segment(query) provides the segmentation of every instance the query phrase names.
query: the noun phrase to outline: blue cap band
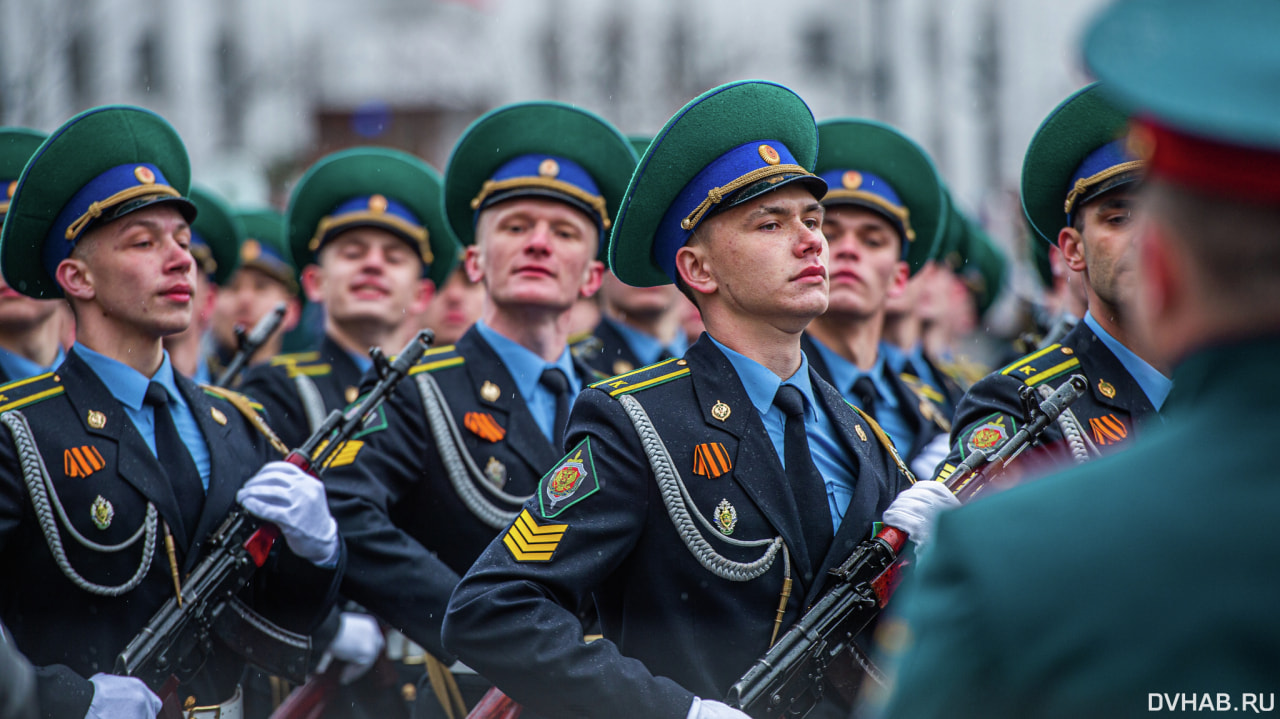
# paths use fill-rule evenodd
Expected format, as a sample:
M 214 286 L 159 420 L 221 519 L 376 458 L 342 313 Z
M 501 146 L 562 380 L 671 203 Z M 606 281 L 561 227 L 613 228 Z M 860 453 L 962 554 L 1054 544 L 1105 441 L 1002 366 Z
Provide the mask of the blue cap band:
M 1136 180 L 1143 167 L 1143 162 L 1130 153 L 1125 139 L 1120 139 L 1108 143 L 1088 154 L 1072 176 L 1064 206 L 1068 225 L 1073 224 L 1075 212 L 1084 204 L 1102 193 Z
M 560 157 L 540 154 L 531 154 L 517 157 L 500 166 L 491 178 L 483 184 L 479 193 L 470 203 L 474 211 L 473 224 L 477 222 L 480 211 L 497 202 L 523 196 L 542 196 L 562 200 L 585 212 L 601 231 L 601 239 L 612 223 L 603 197 L 595 181 L 582 166 L 571 160 Z
M 779 186 L 786 180 L 807 177 L 817 182 L 818 178 L 798 164 L 788 148 L 779 141 L 767 139 L 739 145 L 712 161 L 688 182 L 671 203 L 658 226 L 652 249 L 654 261 L 673 282 L 677 279 L 675 257 L 678 250 L 685 245 L 702 219 L 736 203 L 734 193 L 767 179 Z
M 428 239 L 428 232 L 423 223 L 409 208 L 396 200 L 379 194 L 351 198 L 341 203 L 328 215 L 321 219 L 308 247 L 314 254 L 327 242 L 343 231 L 356 227 L 377 227 L 391 232 L 411 245 L 426 265 L 430 264 L 433 258 Z
M 149 163 L 132 163 L 114 167 L 92 179 L 68 201 L 56 218 L 45 240 L 42 251 L 42 261 L 50 277 L 55 277 L 58 264 L 70 255 L 76 243 L 87 229 L 104 216 L 114 220 L 126 206 L 135 210 L 158 200 L 167 201 L 181 201 L 191 207 L 178 191 L 171 187 L 158 167 Z M 194 218 L 194 211 L 183 213 L 189 221 Z
M 903 239 L 901 250 L 902 257 L 906 257 L 911 243 L 916 237 L 910 223 L 910 212 L 894 189 L 886 180 L 872 173 L 847 168 L 830 170 L 819 175 L 827 182 L 829 188 L 822 204 L 854 204 L 875 211 L 885 217 L 899 232 Z

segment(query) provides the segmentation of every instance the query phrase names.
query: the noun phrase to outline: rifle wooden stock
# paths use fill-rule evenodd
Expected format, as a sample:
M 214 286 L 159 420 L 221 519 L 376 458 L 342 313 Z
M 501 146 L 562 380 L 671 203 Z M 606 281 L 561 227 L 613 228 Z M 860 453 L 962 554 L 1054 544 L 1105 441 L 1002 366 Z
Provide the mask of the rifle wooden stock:
M 491 687 L 467 716 L 467 719 L 518 719 L 524 708 L 502 692 L 496 687 Z

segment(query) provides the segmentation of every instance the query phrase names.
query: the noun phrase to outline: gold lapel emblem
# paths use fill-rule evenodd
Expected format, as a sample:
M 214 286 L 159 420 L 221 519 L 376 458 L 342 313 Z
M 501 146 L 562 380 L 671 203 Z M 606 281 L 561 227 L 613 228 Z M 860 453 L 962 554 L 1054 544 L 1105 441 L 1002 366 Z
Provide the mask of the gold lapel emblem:
M 867 437 L 861 425 L 855 425 L 855 430 L 860 440 L 864 442 L 868 441 Z
M 1109 399 L 1114 398 L 1116 394 L 1115 387 L 1105 380 L 1100 379 L 1098 385 L 1099 392 L 1105 397 Z
M 482 385 L 480 392 L 481 398 L 488 402 L 495 402 L 499 399 L 501 391 L 498 386 L 490 381 L 486 380 Z
M 96 410 L 90 410 L 87 415 L 87 424 L 94 429 L 104 429 L 106 422 L 106 417 L 104 413 Z
M 215 407 L 216 408 L 211 408 L 211 415 L 214 421 L 218 424 L 224 426 L 227 424 L 228 420 L 226 415 L 221 411 Z
M 711 410 L 712 417 L 722 422 L 726 420 L 731 415 L 731 410 L 729 406 L 721 401 L 718 400 Z
M 358 388 L 350 386 L 345 389 L 344 395 L 345 401 L 349 404 L 354 403 L 358 398 Z
M 485 475 L 496 487 L 500 488 L 505 485 L 507 477 L 507 470 L 504 464 L 494 457 L 490 457 L 485 467 Z
M 736 526 L 737 520 L 737 515 L 736 508 L 726 499 L 722 499 L 721 503 L 716 507 L 715 518 L 717 527 L 721 533 L 727 536 L 732 534 Z
M 94 524 L 99 530 L 106 530 L 110 525 L 114 516 L 114 509 L 111 503 L 99 494 L 91 505 L 91 517 Z
M 618 359 L 612 365 L 612 370 L 615 376 L 625 374 L 632 371 L 634 368 L 632 364 L 626 360 Z

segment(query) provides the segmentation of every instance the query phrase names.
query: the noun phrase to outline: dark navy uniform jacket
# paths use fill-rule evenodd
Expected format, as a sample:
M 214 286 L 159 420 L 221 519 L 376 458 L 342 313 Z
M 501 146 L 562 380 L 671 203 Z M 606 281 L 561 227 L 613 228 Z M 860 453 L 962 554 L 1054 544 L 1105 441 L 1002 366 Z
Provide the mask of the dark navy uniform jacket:
M 1062 341 L 1032 353 L 981 380 L 964 396 L 957 409 L 951 436 L 952 451 L 938 468 L 936 479 L 945 479 L 977 448 L 994 451 L 1025 424 L 1025 413 L 1018 392 L 1024 386 L 1058 388 L 1074 374 L 1084 374 L 1090 390 L 1068 408 L 1078 419 L 1085 436 L 1101 453 L 1128 441 L 1146 418 L 1156 414 L 1156 410 L 1142 389 L 1113 353 L 1085 322 L 1080 322 Z M 1023 456 L 1033 460 L 1038 472 L 1051 466 L 1064 466 L 1073 462 L 1060 425 L 1053 422 L 1032 446 L 1042 451 Z
M 589 336 L 584 340 L 575 343 L 575 350 L 580 358 L 590 367 L 606 378 L 630 372 L 649 363 L 640 358 L 617 325 L 617 321 L 605 316 Z M 675 354 L 683 352 L 685 345 L 682 337 L 677 349 L 665 350 L 654 360 L 659 361 L 670 358 Z
M 598 383 L 578 396 L 567 436 L 568 454 L 545 475 L 535 496 L 508 530 L 486 550 L 455 591 L 445 626 L 445 645 L 517 701 L 546 716 L 685 717 L 693 695 L 717 700 L 769 646 L 788 564 L 781 551 L 763 575 L 745 582 L 722 578 L 702 566 L 679 536 L 632 422 L 620 402 L 626 395 L 638 399 L 650 416 L 688 490 L 693 507 L 714 530 L 692 519 L 704 540 L 721 556 L 744 563 L 762 556 L 766 548 L 733 546 L 724 540 L 782 540 L 788 548 L 793 585 L 779 636 L 823 590 L 822 576 L 870 534 L 871 525 L 911 478 L 874 425 L 864 420 L 830 385 L 810 373 L 815 394 L 838 426 L 857 479 L 852 500 L 816 578 L 802 574 L 808 560 L 799 513 L 773 444 L 729 360 L 704 336 L 681 360 L 671 360 Z M 585 644 L 573 608 L 594 597 L 605 638 Z
M 901 376 L 891 371 L 885 371 L 885 378 L 896 396 L 903 419 L 914 436 L 912 446 L 896 448 L 908 466 L 924 448 L 939 434 L 950 431 L 951 425 L 943 410 L 927 398 L 922 391 L 908 386 Z M 814 340 L 806 333 L 802 338 L 802 348 L 816 372 L 827 382 L 831 382 L 831 372 L 821 354 L 814 345 Z
M 428 424 L 418 379 L 427 374 L 437 382 L 463 440 L 464 449 L 493 487 L 522 500 L 534 493 L 539 477 L 560 457 L 560 449 L 549 442 L 520 395 L 508 370 L 477 329 L 472 328 L 455 345 L 431 349 L 383 405 L 381 413 L 338 455 L 324 476 L 331 510 L 339 525 L 351 557 L 343 584 L 343 595 L 359 603 L 438 657 L 447 658 L 439 637 L 445 608 L 456 583 L 503 526 L 493 527 L 480 520 L 458 495 L 443 464 L 435 436 Z M 507 515 L 519 510 L 520 503 L 504 502 L 479 486 L 474 489 Z M 585 384 L 599 378 L 580 362 L 575 363 Z
M 18 646 L 36 666 L 41 707 L 45 716 L 82 718 L 94 693 L 87 676 L 113 670 L 116 656 L 175 592 L 161 528 L 157 531 L 149 566 L 142 563 L 147 539 L 142 532 L 149 502 L 172 529 L 184 580 L 200 558 L 197 549 L 236 504 L 235 493 L 264 463 L 281 457 L 265 436 L 233 404 L 234 393 L 204 389 L 179 374 L 174 377 L 208 444 L 212 467 L 207 494 L 196 527 L 186 527 L 166 474 L 125 411 L 94 372 L 72 351 L 56 372 L 0 387 L 0 414 L 24 416 L 29 425 L 53 490 L 49 495 L 66 515 L 52 519 L 70 567 L 90 584 L 122 586 L 142 568 L 141 583 L 119 596 L 104 596 L 81 589 L 60 569 L 34 508 L 10 428 L 0 429 L 0 577 L 0 616 Z M 246 589 L 244 599 L 268 618 L 293 631 L 309 632 L 333 600 L 344 559 L 335 570 L 322 570 L 292 554 L 279 540 L 269 560 Z M 232 695 L 244 662 L 228 650 L 218 649 L 203 671 L 179 691 L 182 698 L 193 694 L 201 705 L 220 702 Z M 127 545 L 115 552 L 90 548 L 73 536 L 75 532 L 96 545 Z
M 349 353 L 327 335 L 314 351 L 279 355 L 267 362 L 250 368 L 245 374 L 239 390 L 263 404 L 277 434 L 287 447 L 293 450 L 302 444 L 331 410 L 344 408 L 356 399 L 363 373 Z M 308 405 L 313 399 L 304 400 L 304 392 L 308 392 L 314 387 L 321 402 Z

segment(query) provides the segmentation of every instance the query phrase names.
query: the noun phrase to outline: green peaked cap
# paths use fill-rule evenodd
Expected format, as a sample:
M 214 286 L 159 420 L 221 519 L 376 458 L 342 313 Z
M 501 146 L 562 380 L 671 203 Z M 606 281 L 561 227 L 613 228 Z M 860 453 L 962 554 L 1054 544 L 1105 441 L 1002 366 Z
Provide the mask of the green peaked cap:
M 1067 226 L 1066 201 L 1074 174 L 1088 155 L 1103 146 L 1124 136 L 1127 125 L 1127 115 L 1107 101 L 1095 82 L 1077 91 L 1057 106 L 1043 122 L 1031 140 L 1024 159 L 1021 178 L 1022 208 L 1036 235 L 1055 245 L 1060 231 Z
M 65 257 L 82 234 L 65 240 L 62 233 L 78 222 L 83 231 L 101 216 L 110 219 L 156 202 L 175 203 L 188 220 L 194 219 L 195 209 L 185 198 L 190 184 L 190 165 L 184 144 L 175 129 L 159 115 L 139 107 L 116 105 L 89 109 L 68 120 L 39 145 L 19 177 L 0 236 L 0 269 L 8 282 L 17 292 L 40 299 L 60 297 L 64 294 L 46 266 L 45 246 L 52 236 L 60 244 L 54 257 Z M 98 206 L 96 216 L 91 209 L 78 217 L 68 217 L 64 211 L 74 200 L 89 207 L 89 201 Z M 157 191 L 127 196 L 117 194 L 121 189 L 153 188 Z M 163 175 L 163 182 L 154 176 L 153 166 Z
M 914 240 L 903 239 L 907 244 L 905 257 L 913 274 L 929 260 L 935 258 L 947 221 L 947 204 L 941 179 L 930 157 L 919 145 L 896 129 L 878 121 L 855 118 L 839 118 L 821 122 L 817 124 L 819 149 L 815 172 L 827 181 L 829 188 L 823 204 L 851 203 L 865 206 L 887 215 L 891 213 L 883 204 L 883 198 L 856 199 L 850 195 L 867 193 L 860 173 L 869 173 L 889 184 L 907 211 L 907 220 L 914 233 Z
M 357 147 L 333 153 L 319 160 L 307 170 L 294 189 L 287 214 L 288 240 L 295 266 L 300 268 L 313 262 L 320 247 L 340 231 L 356 227 L 377 227 L 391 232 L 409 244 L 424 262 L 424 275 L 441 287 L 457 262 L 460 247 L 443 218 L 441 207 L 441 181 L 439 173 L 417 157 L 394 149 L 375 147 Z
M 261 271 L 283 284 L 295 295 L 300 295 L 298 279 L 299 271 L 292 259 L 287 240 L 284 214 L 271 207 L 238 208 L 235 212 L 245 231 L 245 238 L 240 249 L 240 265 Z
M 189 199 L 197 207 L 197 216 L 191 225 L 193 236 L 198 236 L 207 246 L 207 252 L 194 247 L 192 252 L 203 271 L 210 272 L 214 284 L 220 286 L 225 285 L 239 265 L 241 245 L 244 239 L 244 228 L 227 203 L 215 192 L 199 185 L 193 185 L 189 192 Z
M 541 155 L 569 160 L 584 170 L 599 190 L 610 225 L 615 219 L 618 207 L 637 160 L 630 143 L 611 123 L 591 112 L 559 102 L 543 101 L 513 104 L 497 108 L 477 119 L 464 132 L 453 150 L 445 171 L 444 188 L 444 206 L 449 224 L 463 246 L 474 244 L 477 209 L 472 205 L 499 169 L 524 156 Z M 606 229 L 602 234 L 597 257 L 603 257 L 608 234 Z M 529 192 L 556 198 L 558 192 Z
M 653 246 L 660 231 L 665 235 L 678 231 L 679 227 L 662 227 L 663 218 L 688 184 L 713 162 L 743 145 L 765 141 L 780 142 L 799 166 L 812 173 L 818 150 L 818 136 L 812 112 L 796 93 L 783 85 L 760 80 L 746 80 L 715 87 L 689 102 L 671 118 L 657 134 L 641 158 L 628 187 L 612 231 L 609 250 L 609 265 L 617 277 L 627 284 L 640 287 L 670 284 L 672 279 L 654 257 Z M 775 153 L 770 159 L 779 161 Z
M 0 127 L 0 182 L 4 183 L 4 190 L 0 197 L 0 220 L 7 212 L 10 199 L 16 189 L 18 179 L 24 167 L 47 136 L 43 133 L 25 127 Z

